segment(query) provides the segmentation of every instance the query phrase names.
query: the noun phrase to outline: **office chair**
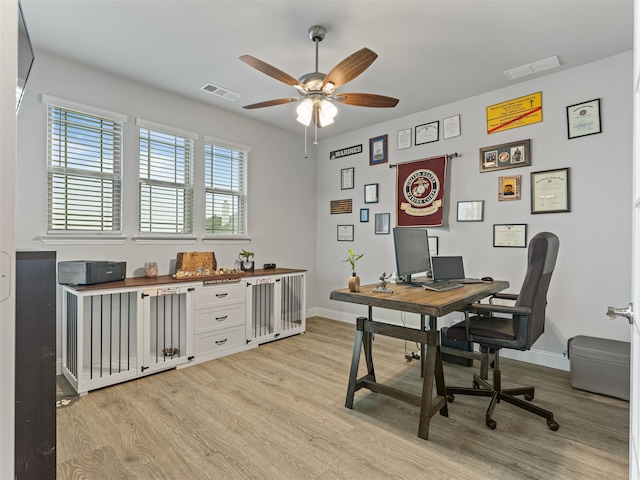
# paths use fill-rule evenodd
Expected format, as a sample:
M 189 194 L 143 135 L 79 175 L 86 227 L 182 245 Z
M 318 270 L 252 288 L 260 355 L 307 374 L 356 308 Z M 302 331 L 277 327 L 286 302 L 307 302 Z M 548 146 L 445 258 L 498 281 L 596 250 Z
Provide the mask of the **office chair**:
M 559 238 L 552 233 L 542 232 L 532 238 L 528 247 L 528 268 L 519 294 L 496 293 L 490 299 L 488 304 L 473 303 L 465 312 L 465 320 L 447 328 L 446 337 L 450 339 L 477 342 L 480 346 L 482 360 L 481 375 L 473 375 L 473 388 L 455 387 L 446 386 L 447 400 L 452 403 L 456 394 L 492 397 L 484 420 L 488 428 L 496 429 L 496 422 L 491 418 L 498 402 L 504 401 L 545 418 L 550 429 L 556 431 L 559 427 L 552 413 L 527 401 L 534 398 L 534 386 L 508 389 L 502 388 L 499 355 L 500 349 L 529 350 L 544 330 L 547 292 L 556 261 L 559 245 Z M 488 381 L 489 355 L 493 355 L 493 386 Z M 493 304 L 494 299 L 515 301 L 514 306 Z M 522 394 L 525 400 L 515 397 Z

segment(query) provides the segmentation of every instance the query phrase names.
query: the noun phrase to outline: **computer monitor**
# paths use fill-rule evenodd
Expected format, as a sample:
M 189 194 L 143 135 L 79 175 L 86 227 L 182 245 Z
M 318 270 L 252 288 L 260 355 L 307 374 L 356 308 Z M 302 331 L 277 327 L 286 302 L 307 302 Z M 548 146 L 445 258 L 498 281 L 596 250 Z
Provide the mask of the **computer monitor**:
M 397 277 L 404 277 L 404 282 L 412 284 L 411 275 L 421 273 L 431 274 L 431 264 L 427 229 L 423 228 L 408 227 L 402 228 L 394 228 L 393 230 L 397 272 Z

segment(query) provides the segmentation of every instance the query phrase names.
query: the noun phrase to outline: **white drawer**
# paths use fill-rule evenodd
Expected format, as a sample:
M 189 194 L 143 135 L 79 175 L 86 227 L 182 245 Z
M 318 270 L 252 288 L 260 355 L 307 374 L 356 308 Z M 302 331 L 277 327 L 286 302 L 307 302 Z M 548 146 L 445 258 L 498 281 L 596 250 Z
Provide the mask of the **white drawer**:
M 227 349 L 234 347 L 244 346 L 246 342 L 245 330 L 244 325 L 210 333 L 196 335 L 194 341 L 194 350 L 197 361 L 198 356 L 213 355 L 217 352 L 221 352 Z
M 215 285 L 198 287 L 195 291 L 195 308 L 198 309 L 216 307 L 236 303 L 243 303 L 245 299 L 245 293 L 246 287 L 242 282 L 235 284 L 231 284 Z
M 199 309 L 195 311 L 195 335 L 239 325 L 245 326 L 245 309 L 244 304 L 236 304 L 218 308 Z

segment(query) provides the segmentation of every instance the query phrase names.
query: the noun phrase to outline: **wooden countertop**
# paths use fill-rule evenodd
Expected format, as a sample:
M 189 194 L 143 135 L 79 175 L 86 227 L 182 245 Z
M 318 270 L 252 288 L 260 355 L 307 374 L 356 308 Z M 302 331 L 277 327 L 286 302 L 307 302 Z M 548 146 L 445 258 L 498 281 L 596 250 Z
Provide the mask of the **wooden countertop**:
M 306 272 L 304 269 L 275 268 L 273 269 L 256 269 L 250 272 L 239 272 L 228 276 L 222 275 L 217 275 L 205 277 L 186 277 L 177 279 L 170 275 L 164 275 L 153 278 L 141 277 L 130 277 L 120 281 L 115 281 L 89 285 L 64 285 L 78 291 L 86 291 L 108 289 L 143 287 L 188 283 L 195 283 L 204 282 L 208 280 L 222 280 L 229 279 L 228 282 L 221 281 L 220 284 L 231 283 L 247 278 L 262 276 L 266 276 Z

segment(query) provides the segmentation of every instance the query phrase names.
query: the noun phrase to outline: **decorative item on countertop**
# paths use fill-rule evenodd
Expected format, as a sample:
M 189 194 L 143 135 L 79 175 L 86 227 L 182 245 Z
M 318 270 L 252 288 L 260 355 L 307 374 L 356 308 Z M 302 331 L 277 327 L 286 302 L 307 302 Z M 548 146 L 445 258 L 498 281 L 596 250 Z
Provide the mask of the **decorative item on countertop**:
M 348 285 L 351 292 L 360 292 L 360 280 L 355 271 L 355 266 L 356 262 L 364 256 L 364 254 L 355 254 L 354 249 L 348 249 L 348 258 L 344 262 L 350 263 L 352 271 L 352 275 L 349 279 Z
M 243 272 L 234 268 L 218 268 L 214 252 L 177 252 L 176 271 L 173 277 L 177 280 L 185 280 L 202 279 L 204 284 L 232 282 L 240 281 Z
M 242 271 L 253 271 L 254 269 L 254 262 L 250 259 L 254 257 L 254 253 L 243 249 L 240 253 L 239 256 L 240 258 L 244 258 L 244 260 L 241 260 L 240 266 Z
M 386 272 L 382 272 L 384 273 L 379 277 L 380 283 L 374 288 L 373 292 L 382 293 L 389 293 L 389 294 L 393 293 L 393 290 L 387 288 L 386 286 L 388 282 L 388 280 L 394 275 L 392 274 L 388 276 L 387 277 Z
M 156 278 L 158 275 L 158 269 L 157 262 L 145 262 L 144 267 L 144 277 L 149 278 Z

